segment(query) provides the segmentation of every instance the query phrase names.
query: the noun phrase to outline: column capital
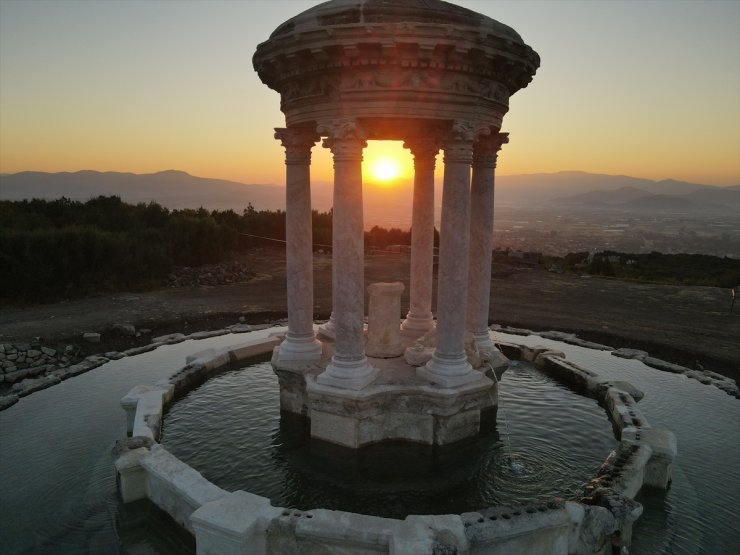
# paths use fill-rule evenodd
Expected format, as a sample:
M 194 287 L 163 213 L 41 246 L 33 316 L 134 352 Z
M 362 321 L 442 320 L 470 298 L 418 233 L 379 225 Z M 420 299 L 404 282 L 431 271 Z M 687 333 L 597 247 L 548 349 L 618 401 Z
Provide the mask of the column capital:
M 436 155 L 437 155 L 442 146 L 442 140 L 437 137 L 414 137 L 406 140 L 403 144 L 403 148 L 410 150 L 413 157 L 415 166 L 431 164 L 434 167 Z
M 364 131 L 360 125 L 354 120 L 335 120 L 326 124 L 319 125 L 318 132 L 323 135 L 329 135 L 323 142 L 322 146 L 331 150 L 334 160 L 357 160 L 362 161 L 362 151 L 367 145 Z
M 296 164 L 305 165 L 310 164 L 311 158 L 311 150 L 315 143 L 320 140 L 320 136 L 313 129 L 302 127 L 296 127 L 292 128 L 275 128 L 274 138 L 280 141 L 286 152 L 286 157 L 285 161 L 286 165 Z
M 457 162 L 470 164 L 472 162 L 473 150 L 473 144 L 480 131 L 475 126 L 468 122 L 455 122 L 443 138 L 444 162 Z
M 492 168 L 496 167 L 498 153 L 504 144 L 509 142 L 509 133 L 492 133 L 494 134 L 480 136 L 473 146 L 473 164 L 475 167 Z

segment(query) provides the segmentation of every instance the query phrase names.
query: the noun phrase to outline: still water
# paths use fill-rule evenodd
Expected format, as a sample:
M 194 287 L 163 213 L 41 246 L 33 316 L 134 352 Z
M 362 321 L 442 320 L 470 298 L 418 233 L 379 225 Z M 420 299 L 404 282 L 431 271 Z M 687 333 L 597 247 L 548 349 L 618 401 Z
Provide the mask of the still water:
M 125 432 L 125 416 L 118 401 L 133 385 L 153 383 L 180 368 L 187 353 L 235 343 L 255 335 L 244 334 L 187 342 L 113 362 L 24 399 L 0 415 L 0 553 L 104 553 L 193 553 L 195 544 L 147 502 L 124 507 L 116 499 L 111 450 Z M 521 343 L 550 345 L 566 352 L 569 359 L 613 379 L 629 380 L 646 393 L 639 406 L 652 425 L 668 427 L 678 436 L 679 454 L 673 470 L 674 482 L 669 492 L 649 490 L 638 499 L 647 509 L 635 527 L 632 554 L 736 553 L 740 544 L 740 511 L 735 500 L 740 492 L 740 402 L 718 390 L 681 376 L 657 371 L 632 360 L 540 338 L 498 335 L 501 339 Z M 563 394 L 573 395 L 525 364 L 506 372 L 502 385 L 498 427 L 474 446 L 482 460 L 472 465 L 460 465 L 459 458 L 441 459 L 450 481 L 434 494 L 419 494 L 421 484 L 440 469 L 419 460 L 421 471 L 412 477 L 390 476 L 380 469 L 369 475 L 376 483 L 364 491 L 362 485 L 376 462 L 399 454 L 372 453 L 349 468 L 343 478 L 352 485 L 327 502 L 343 503 L 356 494 L 372 501 L 381 482 L 392 477 L 397 482 L 382 495 L 405 497 L 412 491 L 420 507 L 458 507 L 472 495 L 478 508 L 492 503 L 536 498 L 540 493 L 529 482 L 541 483 L 553 493 L 566 496 L 585 481 L 615 443 L 604 413 L 592 402 L 576 396 L 566 410 L 557 410 Z M 283 477 L 263 481 L 264 492 L 278 504 L 299 507 L 317 506 L 312 501 L 333 475 L 312 460 L 325 453 L 308 454 L 299 430 L 276 424 L 277 402 L 235 426 L 266 439 L 260 448 L 247 453 L 241 438 L 229 442 L 237 454 L 209 471 L 195 464 L 207 477 L 229 489 L 242 486 L 227 481 L 284 469 Z M 230 380 L 249 380 L 249 399 L 256 405 L 277 393 L 271 373 L 260 363 L 248 371 L 226 371 L 180 401 L 168 414 L 164 442 L 175 452 L 175 431 L 184 410 L 211 410 L 217 420 L 231 421 L 246 402 L 205 407 L 199 398 L 227 387 Z M 585 437 L 553 435 L 582 418 L 595 419 L 583 428 Z M 546 444 L 549 456 L 534 448 Z M 472 485 L 484 485 L 478 492 Z
M 320 507 L 397 518 L 413 514 L 445 514 L 471 511 L 502 503 L 527 503 L 558 496 L 575 498 L 616 444 L 609 420 L 595 401 L 576 394 L 557 383 L 528 363 L 517 362 L 503 375 L 498 426 L 491 425 L 489 432 L 474 442 L 435 453 L 426 448 L 397 445 L 366 448 L 358 455 L 335 449 L 316 449 L 297 426 L 280 426 L 278 383 L 268 361 L 240 370 L 229 371 L 214 378 L 176 403 L 164 420 L 162 443 L 169 451 L 224 489 L 249 491 L 270 498 L 274 505 L 303 509 Z

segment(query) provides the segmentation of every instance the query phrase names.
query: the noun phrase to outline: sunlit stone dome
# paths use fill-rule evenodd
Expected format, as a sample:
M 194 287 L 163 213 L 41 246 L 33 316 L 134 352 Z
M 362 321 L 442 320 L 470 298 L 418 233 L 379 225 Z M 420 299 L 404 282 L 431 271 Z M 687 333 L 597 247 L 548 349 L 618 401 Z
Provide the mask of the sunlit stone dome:
M 539 57 L 513 29 L 486 16 L 441 0 L 332 0 L 311 8 L 281 24 L 265 42 L 259 45 L 253 59 L 254 68 L 264 83 L 281 94 L 281 105 L 288 126 L 313 123 L 346 115 L 360 120 L 371 138 L 401 138 L 395 130 L 404 119 L 420 119 L 439 123 L 465 119 L 480 126 L 499 129 L 511 95 L 528 84 L 539 66 Z M 381 121 L 394 118 L 393 127 Z

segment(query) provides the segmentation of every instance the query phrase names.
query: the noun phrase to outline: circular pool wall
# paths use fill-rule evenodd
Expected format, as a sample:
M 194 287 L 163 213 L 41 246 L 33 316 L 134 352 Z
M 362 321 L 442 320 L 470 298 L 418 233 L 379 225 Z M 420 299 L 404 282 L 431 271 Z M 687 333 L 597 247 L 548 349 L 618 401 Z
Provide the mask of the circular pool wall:
M 171 453 L 203 474 L 208 480 L 227 491 L 244 490 L 269 498 L 273 505 L 305 510 L 318 507 L 400 519 L 409 514 L 446 514 L 472 511 L 498 504 L 541 502 L 556 496 L 575 499 L 616 444 L 607 415 L 595 400 L 578 395 L 530 363 L 516 360 L 503 376 L 497 422 L 490 422 L 478 438 L 442 449 L 406 443 L 382 443 L 354 451 L 309 439 L 304 421 L 279 412 L 279 383 L 269 363 L 265 360 L 221 373 L 174 402 L 164 419 L 161 443 Z

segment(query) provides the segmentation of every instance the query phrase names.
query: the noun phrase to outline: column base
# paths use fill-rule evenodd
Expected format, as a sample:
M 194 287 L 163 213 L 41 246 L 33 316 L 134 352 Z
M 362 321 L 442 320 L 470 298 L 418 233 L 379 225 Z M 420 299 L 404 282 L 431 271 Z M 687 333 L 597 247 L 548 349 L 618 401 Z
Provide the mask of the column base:
M 423 335 L 434 328 L 433 316 L 418 318 L 420 317 L 413 316 L 409 313 L 401 324 L 401 333 L 404 337 L 415 338 L 421 337 Z
M 474 370 L 464 354 L 460 357 L 452 359 L 446 359 L 441 357 L 435 352 L 431 360 L 424 366 L 420 366 L 415 370 L 418 377 L 428 380 L 444 387 L 452 388 L 457 387 L 477 381 L 486 379 L 482 373 Z
M 313 333 L 304 337 L 292 335 L 289 331 L 285 338 L 278 348 L 278 360 L 288 361 L 307 360 L 320 360 L 322 353 L 322 346 L 321 342 L 317 340 Z
M 364 388 L 374 381 L 378 376 L 379 370 L 369 365 L 365 356 L 357 361 L 339 361 L 333 358 L 323 373 L 319 374 L 316 378 L 316 382 L 322 385 L 354 390 L 358 391 Z

